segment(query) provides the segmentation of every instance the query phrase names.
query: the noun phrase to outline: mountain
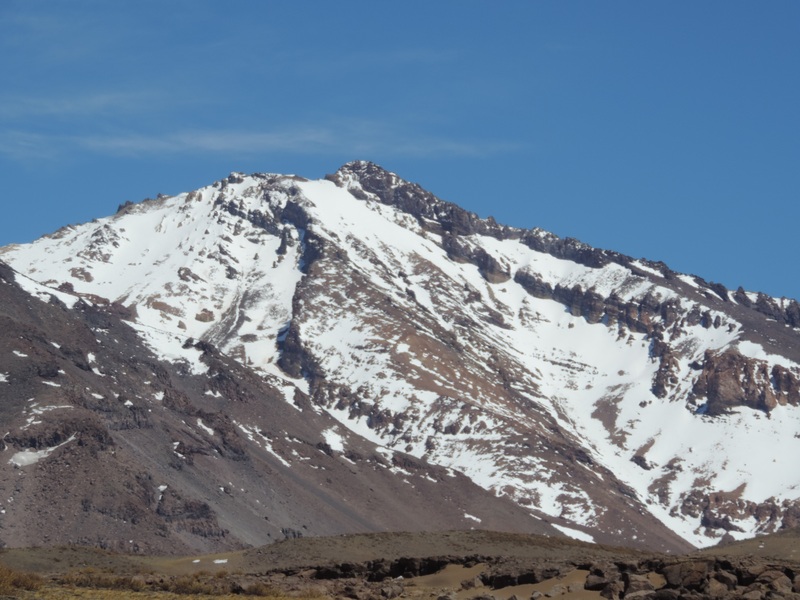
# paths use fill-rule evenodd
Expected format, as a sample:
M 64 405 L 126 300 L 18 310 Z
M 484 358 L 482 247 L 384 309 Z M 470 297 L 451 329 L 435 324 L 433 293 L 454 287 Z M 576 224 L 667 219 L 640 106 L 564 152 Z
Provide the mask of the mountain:
M 265 543 L 266 536 L 477 527 L 556 534 L 553 528 L 577 538 L 674 552 L 794 526 L 800 513 L 800 473 L 791 465 L 800 447 L 800 307 L 796 301 L 737 290 L 671 271 L 666 265 L 598 249 L 536 229 L 524 230 L 482 219 L 369 162 L 353 162 L 320 181 L 285 175 L 236 173 L 201 190 L 121 206 L 115 215 L 0 250 L 4 263 L 3 339 L 0 349 L 0 398 L 8 427 L 1 488 L 8 498 L 0 536 L 7 544 L 41 543 L 65 532 L 96 528 L 95 544 L 139 536 L 143 545 L 174 551 Z M 17 525 L 35 509 L 34 520 L 53 515 L 44 535 Z

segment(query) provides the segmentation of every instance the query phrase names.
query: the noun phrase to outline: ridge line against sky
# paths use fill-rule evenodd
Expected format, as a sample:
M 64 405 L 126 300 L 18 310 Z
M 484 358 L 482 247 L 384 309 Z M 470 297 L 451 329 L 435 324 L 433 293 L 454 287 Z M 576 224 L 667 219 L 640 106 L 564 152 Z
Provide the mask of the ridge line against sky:
M 759 6 L 740 0 L 692 4 L 619 2 L 595 3 L 441 1 L 393 6 L 356 1 L 341 5 L 315 0 L 299 3 L 187 1 L 123 3 L 6 0 L 0 6 L 0 73 L 8 83 L 0 93 L 0 169 L 5 189 L 0 244 L 29 241 L 64 225 L 110 215 L 121 202 L 193 190 L 235 171 L 293 173 L 316 179 L 355 159 L 371 160 L 451 202 L 514 227 L 538 227 L 632 256 L 664 261 L 675 270 L 777 296 L 800 297 L 797 224 L 800 220 L 800 5 L 785 0 Z

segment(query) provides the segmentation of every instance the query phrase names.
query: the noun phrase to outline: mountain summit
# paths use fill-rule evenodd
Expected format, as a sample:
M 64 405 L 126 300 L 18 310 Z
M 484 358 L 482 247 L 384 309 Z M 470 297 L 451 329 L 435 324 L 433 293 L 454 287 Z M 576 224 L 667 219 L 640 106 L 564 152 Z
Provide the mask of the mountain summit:
M 101 449 L 117 450 L 135 473 L 106 490 L 113 507 L 128 501 L 138 520 L 161 532 L 166 550 L 263 543 L 271 536 L 402 529 L 483 527 L 542 532 L 661 550 L 679 550 L 797 525 L 800 477 L 789 461 L 800 451 L 800 307 L 797 302 L 725 287 L 672 271 L 666 265 L 599 249 L 537 229 L 523 230 L 481 218 L 372 163 L 357 161 L 318 181 L 280 174 L 235 174 L 196 191 L 124 206 L 113 216 L 64 229 L 29 244 L 0 248 L 0 259 L 10 265 L 0 290 L 15 297 L 3 317 L 24 335 L 4 337 L 0 389 L 13 430 L 5 437 L 10 468 L 38 483 L 26 492 L 33 504 L 62 453 L 76 453 L 91 472 L 92 452 L 115 464 Z M 72 522 L 101 522 L 109 513 L 77 491 L 64 499 L 64 514 L 86 507 Z M 125 528 L 114 520 L 89 543 L 101 543 Z M 85 450 L 83 422 L 91 422 L 99 448 Z M 46 322 L 59 322 L 59 340 L 48 338 Z M 24 299 L 23 289 L 51 304 Z

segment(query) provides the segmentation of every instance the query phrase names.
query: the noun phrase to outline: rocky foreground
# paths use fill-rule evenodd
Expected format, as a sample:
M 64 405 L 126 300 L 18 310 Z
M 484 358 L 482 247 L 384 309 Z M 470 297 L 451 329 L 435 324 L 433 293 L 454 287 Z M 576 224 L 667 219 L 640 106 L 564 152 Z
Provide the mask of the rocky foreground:
M 753 600 L 772 598 L 800 598 L 800 576 L 796 566 L 753 558 L 730 560 L 725 558 L 681 559 L 664 560 L 660 559 L 609 561 L 576 564 L 569 562 L 547 562 L 528 564 L 487 557 L 472 557 L 454 563 L 451 556 L 426 559 L 403 559 L 391 562 L 380 561 L 364 565 L 343 564 L 337 569 L 326 568 L 315 572 L 312 577 L 326 579 L 326 592 L 332 596 L 367 600 L 375 598 L 414 597 L 436 597 L 440 599 L 491 599 L 590 598 L 660 600 L 673 600 L 711 598 L 742 598 Z M 440 589 L 430 583 L 439 574 Z M 293 586 L 300 585 L 290 577 Z
M 754 557 L 701 557 L 645 558 L 619 557 L 615 560 L 602 559 L 588 562 L 567 560 L 554 551 L 551 558 L 537 560 L 490 556 L 403 558 L 391 561 L 377 560 L 359 564 L 347 563 L 305 571 L 292 571 L 270 575 L 270 582 L 277 587 L 296 590 L 308 585 L 324 582 L 325 595 L 363 600 L 403 597 L 414 598 L 435 597 L 441 600 L 460 599 L 537 600 L 541 598 L 632 600 L 677 600 L 706 598 L 758 600 L 776 598 L 800 598 L 800 564 Z
M 220 594 L 278 595 L 284 597 L 327 597 L 363 600 L 403 598 L 449 600 L 520 600 L 552 598 L 563 600 L 618 600 L 749 599 L 800 598 L 800 562 L 796 558 L 799 535 L 793 531 L 681 556 L 649 555 L 636 551 L 548 537 L 475 531 L 458 532 L 361 535 L 293 539 L 242 552 L 176 559 L 113 554 L 84 548 L 21 550 L 7 550 L 0 554 L 0 564 L 13 568 L 33 570 L 63 586 L 125 588 L 138 591 L 181 590 Z

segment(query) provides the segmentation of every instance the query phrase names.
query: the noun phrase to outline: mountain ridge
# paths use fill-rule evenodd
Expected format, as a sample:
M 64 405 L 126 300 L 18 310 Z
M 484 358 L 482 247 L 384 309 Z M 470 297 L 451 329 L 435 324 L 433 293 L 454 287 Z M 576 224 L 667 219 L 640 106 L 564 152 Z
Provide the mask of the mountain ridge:
M 237 173 L 197 191 L 123 207 L 111 218 L 61 231 L 29 245 L 1 248 L 0 257 L 24 273 L 121 315 L 157 355 L 199 378 L 209 376 L 207 366 L 197 360 L 197 344 L 208 344 L 290 396 L 302 396 L 343 428 L 330 445 L 346 449 L 342 431 L 358 434 L 378 446 L 463 473 L 494 496 L 562 522 L 570 534 L 661 549 L 678 548 L 670 529 L 695 546 L 794 525 L 797 512 L 796 483 L 775 484 L 780 465 L 764 469 L 759 461 L 794 452 L 793 413 L 800 399 L 797 302 L 720 286 L 670 271 L 664 264 L 635 259 L 537 230 L 522 230 L 482 219 L 369 162 L 355 161 L 317 182 L 294 176 Z M 779 434 L 779 448 L 751 457 L 730 446 L 729 437 L 742 428 L 761 446 Z M 246 425 L 238 430 L 250 443 L 258 439 Z

